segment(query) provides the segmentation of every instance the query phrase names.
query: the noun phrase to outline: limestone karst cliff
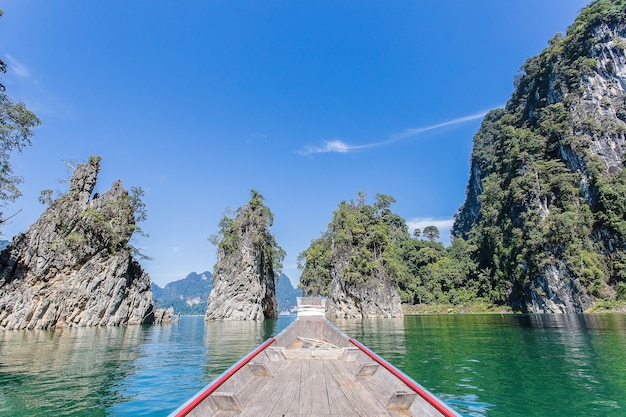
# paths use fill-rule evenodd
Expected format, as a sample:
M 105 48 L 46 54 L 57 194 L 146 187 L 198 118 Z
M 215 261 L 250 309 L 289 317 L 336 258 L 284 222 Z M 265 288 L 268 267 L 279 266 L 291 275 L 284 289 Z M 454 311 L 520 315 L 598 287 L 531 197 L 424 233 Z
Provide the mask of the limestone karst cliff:
M 205 320 L 261 320 L 279 317 L 276 296 L 276 283 L 284 252 L 276 242 L 270 230 L 273 220 L 272 212 L 263 203 L 263 197 L 253 189 L 250 201 L 238 209 L 234 218 L 224 217 L 220 223 L 220 233 L 214 241 L 218 248 L 217 259 L 213 274 L 213 287 L 209 296 Z
M 93 194 L 100 167 L 100 157 L 91 157 L 88 163 L 78 165 L 72 177 L 69 192 L 57 199 L 26 232 L 16 236 L 0 255 L 0 327 L 7 329 L 46 329 L 65 326 L 116 325 L 148 323 L 154 321 L 153 303 L 149 277 L 134 259 L 127 244 L 135 229 L 134 211 L 127 192 L 119 181 L 114 182 L 111 189 L 100 195 Z
M 505 108 L 496 110 L 487 115 L 475 138 L 466 201 L 457 214 L 453 232 L 456 237 L 466 239 L 476 246 L 475 255 L 481 281 L 490 283 L 483 295 L 524 312 L 582 312 L 592 307 L 598 300 L 626 297 L 626 171 L 623 166 L 626 147 L 626 2 L 622 0 L 597 0 L 586 7 L 564 36 L 556 35 L 543 52 L 525 63 L 515 81 L 515 89 Z
M 393 200 L 390 196 L 378 195 L 378 200 L 374 206 L 365 204 L 363 193 L 356 202 L 342 202 L 335 212 L 326 232 L 319 238 L 311 242 L 311 246 L 300 255 L 299 262 L 303 271 L 300 280 L 304 296 L 327 296 L 326 306 L 327 316 L 333 318 L 383 318 L 402 317 L 401 300 L 398 291 L 398 259 L 396 254 L 395 241 L 409 239 L 405 221 L 390 211 L 389 206 Z

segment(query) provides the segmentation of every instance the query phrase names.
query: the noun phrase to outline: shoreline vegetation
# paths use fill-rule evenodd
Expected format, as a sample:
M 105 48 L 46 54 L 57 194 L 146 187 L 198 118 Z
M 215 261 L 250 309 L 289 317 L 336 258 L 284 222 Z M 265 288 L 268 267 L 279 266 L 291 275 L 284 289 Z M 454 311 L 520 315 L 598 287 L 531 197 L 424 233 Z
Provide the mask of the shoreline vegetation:
M 470 304 L 457 305 L 445 304 L 426 304 L 416 305 L 402 304 L 402 307 L 404 315 L 435 315 L 450 314 L 461 315 L 484 314 L 542 314 L 540 313 L 524 313 L 514 310 L 507 306 L 498 306 L 485 303 L 472 303 Z M 626 302 L 603 302 L 598 303 L 592 308 L 581 314 L 607 314 L 622 313 L 626 314 Z M 184 316 L 204 316 L 200 314 L 184 314 Z M 296 314 L 293 311 L 286 315 Z M 564 314 L 573 314 L 571 313 L 561 313 Z M 551 313 L 555 315 L 560 313 Z
M 467 315 L 474 314 L 525 314 L 514 310 L 508 306 L 500 306 L 482 302 L 470 303 L 456 305 L 448 304 L 418 304 L 414 305 L 406 304 L 402 304 L 402 307 L 404 315 L 426 315 L 449 314 Z M 597 303 L 591 308 L 583 312 L 585 314 L 599 314 L 626 313 L 626 301 L 610 301 L 604 300 Z

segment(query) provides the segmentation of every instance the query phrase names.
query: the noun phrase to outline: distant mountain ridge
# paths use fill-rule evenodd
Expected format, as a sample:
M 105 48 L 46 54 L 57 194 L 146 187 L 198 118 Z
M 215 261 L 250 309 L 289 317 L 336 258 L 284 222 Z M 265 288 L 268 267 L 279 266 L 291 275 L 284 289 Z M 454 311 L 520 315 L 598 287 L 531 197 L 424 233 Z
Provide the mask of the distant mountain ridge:
M 212 276 L 211 272 L 206 271 L 201 273 L 192 272 L 183 279 L 171 282 L 167 284 L 163 288 L 152 282 L 152 291 L 157 308 L 174 308 L 175 314 L 190 315 L 204 315 L 206 311 L 208 298 L 213 286 Z M 280 312 L 289 311 L 296 306 L 296 297 L 301 295 L 301 289 L 294 289 L 289 278 L 282 273 L 276 283 L 277 297 L 278 308 Z
M 160 308 L 174 308 L 175 314 L 192 315 L 204 315 L 208 298 L 213 285 L 212 276 L 211 272 L 206 271 L 201 273 L 192 272 L 183 279 L 167 283 L 163 289 L 156 284 L 152 282 L 152 290 L 156 305 Z
M 296 308 L 296 298 L 302 296 L 302 290 L 299 288 L 294 288 L 290 280 L 286 275 L 281 273 L 280 277 L 276 283 L 276 295 L 279 311 L 281 313 L 289 311 Z

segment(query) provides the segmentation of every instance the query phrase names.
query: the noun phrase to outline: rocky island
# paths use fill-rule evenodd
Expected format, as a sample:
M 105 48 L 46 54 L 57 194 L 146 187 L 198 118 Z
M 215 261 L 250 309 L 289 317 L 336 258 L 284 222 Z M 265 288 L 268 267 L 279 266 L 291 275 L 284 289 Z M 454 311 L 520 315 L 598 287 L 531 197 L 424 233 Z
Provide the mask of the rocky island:
M 278 309 L 276 297 L 276 281 L 285 253 L 276 242 L 270 230 L 273 220 L 273 215 L 268 207 L 263 204 L 263 196 L 252 189 L 250 201 L 238 209 L 234 218 L 225 216 L 220 223 L 220 233 L 212 239 L 218 250 L 213 276 L 213 287 L 209 296 L 205 320 L 255 320 L 278 318 Z
M 152 323 L 155 317 L 149 276 L 134 258 L 128 243 L 135 229 L 134 208 L 129 194 L 120 181 L 114 182 L 109 190 L 99 195 L 94 193 L 100 167 L 100 158 L 92 156 L 87 163 L 78 165 L 72 175 L 69 192 L 53 202 L 33 225 L 24 233 L 18 234 L 0 255 L 0 327 L 7 329 L 46 329 L 69 326 L 101 326 Z
M 389 207 L 394 200 L 389 196 L 378 194 L 376 203 L 372 206 L 365 203 L 365 194 L 361 192 L 356 202 L 341 202 L 325 232 L 319 239 L 313 240 L 310 247 L 299 256 L 299 265 L 303 271 L 300 279 L 304 296 L 327 296 L 326 312 L 329 318 L 390 318 L 403 316 L 401 301 L 398 291 L 398 272 L 393 266 L 394 249 L 392 242 L 408 234 L 404 220 L 391 212 Z

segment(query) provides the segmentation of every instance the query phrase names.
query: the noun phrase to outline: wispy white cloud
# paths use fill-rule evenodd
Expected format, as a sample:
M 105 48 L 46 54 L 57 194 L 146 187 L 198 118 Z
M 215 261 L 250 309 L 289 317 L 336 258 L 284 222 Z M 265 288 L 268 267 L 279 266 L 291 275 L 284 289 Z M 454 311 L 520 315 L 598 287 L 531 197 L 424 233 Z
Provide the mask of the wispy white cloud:
M 425 127 L 419 128 L 415 128 L 407 129 L 403 132 L 393 137 L 385 143 L 406 139 L 420 134 L 424 132 L 438 129 L 480 119 L 481 119 L 491 110 L 487 110 L 478 113 L 466 116 L 461 117 L 440 123 Z
M 324 141 L 324 145 L 320 147 L 307 147 L 302 151 L 298 152 L 302 155 L 307 155 L 323 153 L 347 153 L 351 152 L 379 146 L 380 146 L 387 142 L 366 144 L 362 145 L 349 145 L 344 142 L 340 140 L 335 140 L 331 141 Z
M 26 66 L 22 64 L 16 59 L 12 56 L 7 54 L 5 56 L 8 62 L 7 63 L 8 69 L 17 75 L 18 77 L 28 79 L 31 75 L 29 70 Z
M 346 144 L 340 140 L 334 140 L 332 141 L 324 141 L 324 144 L 322 146 L 312 147 L 307 147 L 302 151 L 298 152 L 303 155 L 307 155 L 323 153 L 346 153 L 352 150 L 352 147 Z
M 414 229 L 419 228 L 422 232 L 426 226 L 433 226 L 437 227 L 440 233 L 441 241 L 446 245 L 450 243 L 451 228 L 452 228 L 455 219 L 446 219 L 424 218 L 417 217 L 406 221 L 412 236 Z
M 425 132 L 443 128 L 483 118 L 489 110 L 474 114 L 457 118 L 440 123 L 420 128 L 410 128 L 398 134 L 393 135 L 388 139 L 383 141 L 359 145 L 350 145 L 340 140 L 324 141 L 323 146 L 310 146 L 297 153 L 307 156 L 315 154 L 328 153 L 347 153 L 386 145 L 395 142 L 413 137 Z

